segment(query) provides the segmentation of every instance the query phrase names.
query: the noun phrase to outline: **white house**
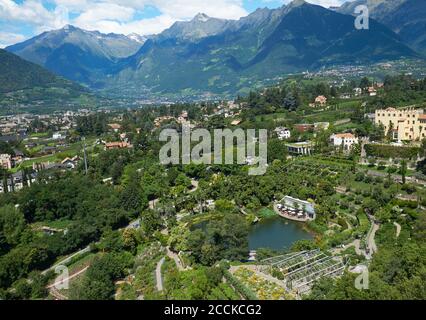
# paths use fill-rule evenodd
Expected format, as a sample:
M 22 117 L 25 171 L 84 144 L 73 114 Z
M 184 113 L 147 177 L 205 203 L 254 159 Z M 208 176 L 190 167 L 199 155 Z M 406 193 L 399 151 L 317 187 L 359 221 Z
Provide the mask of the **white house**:
M 342 147 L 343 145 L 343 151 L 347 151 L 351 150 L 354 144 L 358 144 L 359 140 L 357 137 L 356 137 L 351 133 L 342 133 L 338 134 L 331 135 L 331 139 L 335 147 Z
M 78 156 L 74 156 L 73 158 L 65 158 L 61 163 L 65 168 L 70 169 L 75 169 L 77 166 L 80 159 Z
M 289 139 L 291 137 L 291 133 L 290 129 L 282 127 L 279 127 L 274 130 L 274 131 L 277 135 L 279 140 Z
M 53 133 L 52 138 L 54 140 L 60 140 L 65 138 L 65 136 L 60 132 L 55 132 L 57 133 Z
M 369 96 L 374 97 L 372 96 L 377 96 L 377 90 L 373 87 L 369 87 L 368 90 Z

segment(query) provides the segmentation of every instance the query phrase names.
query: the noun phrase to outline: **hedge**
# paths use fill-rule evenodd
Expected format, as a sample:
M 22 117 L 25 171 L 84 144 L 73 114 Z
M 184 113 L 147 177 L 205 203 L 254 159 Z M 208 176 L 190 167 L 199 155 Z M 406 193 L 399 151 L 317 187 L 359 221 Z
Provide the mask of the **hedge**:
M 411 159 L 417 157 L 421 149 L 417 147 L 406 147 L 387 145 L 367 144 L 365 146 L 365 150 L 368 156 L 370 156 L 388 159 L 391 158 Z

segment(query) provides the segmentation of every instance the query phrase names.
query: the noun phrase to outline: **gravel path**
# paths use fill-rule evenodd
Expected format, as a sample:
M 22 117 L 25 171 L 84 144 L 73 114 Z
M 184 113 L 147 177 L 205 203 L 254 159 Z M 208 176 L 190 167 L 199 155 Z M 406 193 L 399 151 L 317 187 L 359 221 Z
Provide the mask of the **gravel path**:
M 164 256 L 157 264 L 156 271 L 156 276 L 157 290 L 161 292 L 162 290 L 163 292 L 163 283 L 161 271 L 163 263 L 164 265 L 165 260 Z

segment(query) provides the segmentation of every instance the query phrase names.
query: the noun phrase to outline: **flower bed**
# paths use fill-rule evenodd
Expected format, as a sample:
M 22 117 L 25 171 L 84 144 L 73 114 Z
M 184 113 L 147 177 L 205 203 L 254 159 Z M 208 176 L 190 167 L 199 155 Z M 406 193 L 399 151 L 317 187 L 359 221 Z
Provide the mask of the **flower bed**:
M 242 267 L 235 271 L 234 276 L 253 291 L 254 291 L 260 300 L 288 300 L 292 298 L 286 293 L 285 289 L 276 284 L 272 282 L 267 280 L 261 276 L 256 274 L 255 272 L 244 267 Z

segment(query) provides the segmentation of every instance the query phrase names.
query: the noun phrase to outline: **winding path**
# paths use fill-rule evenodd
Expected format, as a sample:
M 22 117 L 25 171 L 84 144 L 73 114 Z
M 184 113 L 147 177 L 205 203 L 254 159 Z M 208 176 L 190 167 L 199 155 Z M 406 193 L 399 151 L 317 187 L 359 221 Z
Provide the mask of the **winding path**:
M 402 228 L 401 225 L 396 222 L 394 222 L 394 226 L 396 227 L 396 237 L 399 238 L 401 231 Z
M 184 268 L 178 255 L 170 250 L 168 246 L 167 249 L 167 256 L 175 261 L 175 263 L 179 271 L 185 271 L 185 268 Z
M 335 254 L 339 254 L 349 248 L 354 247 L 355 249 L 356 254 L 360 256 L 364 254 L 360 247 L 361 241 L 358 239 L 354 240 L 354 241 L 347 245 L 346 244 L 344 248 L 337 248 L 333 250 L 334 255 Z
M 197 191 L 197 190 L 199 186 L 199 182 L 197 180 L 193 179 L 192 178 L 191 183 L 193 187 L 194 188 L 190 190 L 189 193 L 193 193 L 193 192 Z
M 60 292 L 57 287 L 67 282 L 69 283 L 70 280 L 82 274 L 88 270 L 89 266 L 86 266 L 86 267 L 71 275 L 64 279 L 59 280 L 52 284 L 46 287 L 49 291 L 49 292 L 55 299 L 60 300 L 68 300 L 68 297 Z
M 374 223 L 367 239 L 367 246 L 370 250 L 370 256 L 378 251 L 377 246 L 375 241 L 375 237 L 376 233 L 379 229 L 380 228 L 380 224 L 376 223 Z
M 161 292 L 162 290 L 163 292 L 163 282 L 161 270 L 163 265 L 165 261 L 165 260 L 164 256 L 157 264 L 156 271 L 156 278 L 157 290 Z
M 50 289 L 54 288 L 59 285 L 63 284 L 63 283 L 68 281 L 78 276 L 86 271 L 89 267 L 90 266 L 86 266 L 86 267 L 79 271 L 71 275 L 64 279 L 62 279 L 48 286 L 47 288 Z
M 83 254 L 87 252 L 90 252 L 90 244 L 89 246 L 74 253 L 66 258 L 55 264 L 51 267 L 43 271 L 42 274 L 44 275 L 50 271 L 54 271 L 58 266 L 63 266 L 67 264 L 76 256 Z

